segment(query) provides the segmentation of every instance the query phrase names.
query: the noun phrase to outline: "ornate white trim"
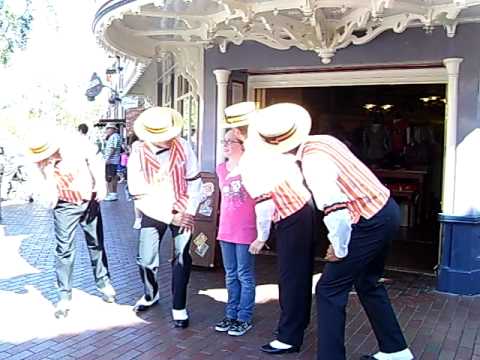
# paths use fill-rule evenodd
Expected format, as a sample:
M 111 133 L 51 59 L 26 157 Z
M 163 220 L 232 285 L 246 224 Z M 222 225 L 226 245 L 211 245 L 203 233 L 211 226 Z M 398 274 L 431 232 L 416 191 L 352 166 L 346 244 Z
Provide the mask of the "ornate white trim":
M 150 58 L 154 57 L 153 48 L 164 47 L 176 48 L 194 45 L 203 47 L 217 45 L 223 53 L 228 51 L 228 43 L 240 44 L 247 40 L 254 40 L 276 49 L 286 49 L 294 47 L 317 53 L 323 63 L 330 63 L 336 52 L 352 44 L 359 45 L 369 42 L 385 31 L 390 30 L 399 33 L 412 26 L 422 26 L 428 34 L 435 27 L 443 27 L 449 37 L 454 37 L 459 21 L 478 21 L 461 15 L 463 10 L 480 7 L 480 1 L 476 0 L 315 0 L 274 0 L 258 2 L 248 2 L 237 0 L 138 0 L 116 0 L 108 3 L 101 8 L 94 22 L 94 30 L 100 42 L 108 51 L 119 52 L 123 55 L 138 58 Z M 172 4 L 178 5 L 183 3 L 186 10 L 182 12 L 172 10 Z M 181 55 L 190 55 L 190 50 L 185 51 L 179 50 Z M 477 13 L 468 16 L 480 16 L 480 8 Z M 151 19 L 161 19 L 165 22 L 151 21 Z M 109 33 L 116 33 L 115 41 Z M 203 9 L 210 9 L 208 13 Z
M 294 73 L 284 74 L 250 75 L 248 82 L 248 92 L 250 101 L 254 99 L 254 90 L 260 88 L 310 87 L 348 86 L 371 85 L 413 84 L 423 84 L 446 83 L 448 80 L 447 74 L 444 68 L 439 67 L 437 68 L 401 69 L 365 70 L 341 71 L 317 72 Z

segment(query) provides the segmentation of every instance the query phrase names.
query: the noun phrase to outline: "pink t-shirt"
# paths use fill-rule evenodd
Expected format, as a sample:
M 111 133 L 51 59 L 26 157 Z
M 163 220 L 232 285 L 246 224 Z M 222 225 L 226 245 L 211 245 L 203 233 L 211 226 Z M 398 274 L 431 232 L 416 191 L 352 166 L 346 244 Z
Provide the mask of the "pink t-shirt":
M 242 183 L 240 174 L 227 178 L 228 172 L 225 162 L 217 166 L 217 173 L 219 180 L 221 195 L 221 201 L 219 225 L 218 239 L 224 241 L 241 244 L 250 244 L 256 239 L 257 235 L 256 229 L 255 202 L 246 191 Z

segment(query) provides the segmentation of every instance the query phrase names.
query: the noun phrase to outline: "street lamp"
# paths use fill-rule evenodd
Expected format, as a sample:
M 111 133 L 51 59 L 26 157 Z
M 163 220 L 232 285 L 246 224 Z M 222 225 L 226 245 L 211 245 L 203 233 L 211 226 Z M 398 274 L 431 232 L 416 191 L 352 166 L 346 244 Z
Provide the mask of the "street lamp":
M 97 95 L 99 95 L 103 88 L 107 88 L 111 90 L 111 95 L 109 99 L 109 103 L 113 105 L 117 103 L 122 101 L 116 89 L 106 85 L 104 85 L 102 81 L 95 71 L 91 77 L 88 87 L 85 93 L 86 97 L 87 97 L 88 101 L 94 101 Z

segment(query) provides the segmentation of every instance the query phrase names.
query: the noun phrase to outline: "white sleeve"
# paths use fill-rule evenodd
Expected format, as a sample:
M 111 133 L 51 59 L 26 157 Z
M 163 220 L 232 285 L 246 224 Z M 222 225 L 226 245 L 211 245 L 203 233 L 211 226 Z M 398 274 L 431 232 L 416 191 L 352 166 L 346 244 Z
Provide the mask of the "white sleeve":
M 94 145 L 85 138 L 83 142 L 85 149 L 87 164 L 94 180 L 94 192 L 102 193 L 106 192 L 105 169 L 105 162 L 103 158 L 98 154 Z
M 256 218 L 257 236 L 257 240 L 263 241 L 267 241 L 270 233 L 270 229 L 272 221 L 273 214 L 275 210 L 275 206 L 273 200 L 270 199 L 257 203 L 255 207 Z
M 41 170 L 36 164 L 31 167 L 31 171 L 29 174 L 29 181 L 32 182 L 31 191 L 32 189 L 32 197 L 34 200 L 34 202 L 45 208 L 51 209 L 55 207 L 58 201 L 58 191 L 56 182 L 52 174 L 48 174 Z
M 338 169 L 334 162 L 325 154 L 319 153 L 305 155 L 302 161 L 302 168 L 307 185 L 312 193 L 318 210 L 324 211 L 326 207 L 336 204 L 344 204 L 349 200 L 343 192 L 342 192 L 337 183 Z M 323 220 L 328 230 L 328 237 L 336 256 L 340 258 L 347 256 L 351 233 L 351 214 L 347 208 L 333 211 L 326 215 Z
M 350 241 L 351 235 L 351 217 L 349 212 L 346 208 L 341 210 L 333 211 L 323 218 L 323 220 L 328 230 L 328 237 L 331 244 L 337 257 L 342 258 L 348 255 L 348 246 Z
M 147 189 L 149 186 L 146 181 L 141 167 L 140 154 L 140 146 L 138 143 L 137 146 L 132 146 L 132 150 L 127 166 L 127 176 L 128 190 L 133 196 L 145 194 Z
M 329 159 L 328 155 L 319 153 L 303 155 L 302 164 L 302 169 L 307 185 L 312 193 L 317 207 L 320 211 L 324 211 L 325 207 L 338 203 L 344 203 L 349 200 L 343 192 L 342 192 L 337 183 L 338 169 L 334 162 Z
M 186 152 L 186 172 L 187 188 L 188 200 L 186 212 L 187 214 L 194 215 L 196 214 L 201 198 L 201 188 L 202 182 L 199 176 L 200 171 L 197 158 L 191 147 L 187 142 L 183 142 L 184 148 Z

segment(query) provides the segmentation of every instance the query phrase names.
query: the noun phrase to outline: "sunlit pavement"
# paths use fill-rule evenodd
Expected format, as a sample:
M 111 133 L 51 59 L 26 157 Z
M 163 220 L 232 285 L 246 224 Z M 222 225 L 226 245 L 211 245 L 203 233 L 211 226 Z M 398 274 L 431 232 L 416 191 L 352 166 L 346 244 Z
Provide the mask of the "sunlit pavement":
M 58 320 L 52 315 L 56 299 L 53 250 L 54 240 L 50 214 L 34 204 L 3 204 L 2 209 L 3 219 L 0 226 L 0 359 L 261 359 L 271 358 L 259 352 L 259 346 L 271 340 L 278 316 L 275 258 L 263 256 L 257 260 L 257 302 L 253 329 L 244 337 L 233 337 L 213 331 L 213 324 L 222 318 L 226 295 L 222 270 L 195 270 L 192 275 L 189 302 L 191 325 L 186 331 L 173 328 L 170 319 L 170 268 L 168 262 L 172 246 L 168 240 L 162 244 L 162 263 L 159 274 L 161 289 L 161 300 L 159 305 L 138 317 L 132 310 L 132 306 L 143 293 L 135 261 L 137 232 L 131 229 L 133 218 L 131 202 L 120 201 L 102 204 L 109 264 L 113 282 L 118 293 L 117 304 L 105 304 L 96 290 L 83 236 L 78 233 L 72 310 L 66 319 Z M 434 279 L 429 277 L 396 273 L 388 275 L 394 281 L 388 288 L 407 338 L 418 359 L 473 359 L 480 360 L 480 340 L 478 332 L 480 324 L 480 299 L 476 297 L 462 297 L 440 294 L 433 291 Z M 376 346 L 370 327 L 354 293 L 352 293 L 348 310 L 347 347 L 350 358 L 357 359 L 360 354 L 374 351 Z M 313 320 L 305 338 L 301 353 L 274 357 L 289 359 L 315 359 L 315 328 Z

